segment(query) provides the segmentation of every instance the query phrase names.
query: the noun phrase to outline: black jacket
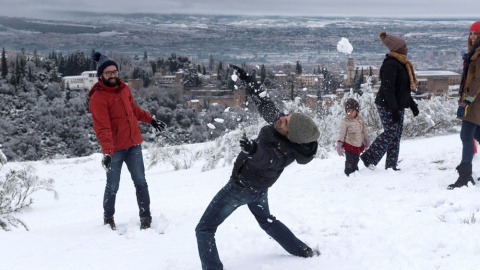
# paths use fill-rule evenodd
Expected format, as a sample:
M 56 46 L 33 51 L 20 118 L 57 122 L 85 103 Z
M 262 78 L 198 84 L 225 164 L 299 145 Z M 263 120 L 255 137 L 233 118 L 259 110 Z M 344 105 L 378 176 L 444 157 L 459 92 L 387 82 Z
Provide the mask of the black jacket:
M 416 104 L 411 96 L 410 82 L 407 70 L 404 64 L 403 64 L 393 57 L 387 55 L 380 69 L 380 75 L 381 85 L 376 97 L 375 102 L 376 104 L 386 108 L 390 111 L 403 109 L 405 108 L 409 108 L 416 105 Z
M 283 169 L 295 161 L 300 164 L 306 164 L 312 160 L 317 151 L 318 144 L 317 141 L 305 144 L 299 144 L 291 142 L 284 136 L 277 132 L 272 124 L 282 116 L 280 112 L 268 98 L 253 93 L 252 97 L 261 115 L 270 125 L 264 126 L 261 130 L 256 140 L 257 144 L 257 148 L 256 153 L 250 156 L 242 152 L 238 155 L 233 167 L 232 178 L 247 188 L 258 190 L 266 189 L 272 186 L 280 176 L 283 171 Z

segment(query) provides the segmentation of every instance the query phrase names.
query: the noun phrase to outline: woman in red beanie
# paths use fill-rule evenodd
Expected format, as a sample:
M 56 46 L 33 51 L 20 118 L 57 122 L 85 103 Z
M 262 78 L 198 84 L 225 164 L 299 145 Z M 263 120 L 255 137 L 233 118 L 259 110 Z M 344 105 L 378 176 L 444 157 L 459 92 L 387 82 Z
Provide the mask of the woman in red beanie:
M 462 125 L 460 135 L 463 147 L 462 152 L 462 159 L 460 163 L 456 168 L 459 174 L 459 176 L 456 182 L 448 186 L 448 189 L 453 189 L 458 187 L 467 186 L 469 182 L 475 184 L 472 175 L 472 163 L 474 152 L 474 138 L 480 142 L 480 97 L 476 99 L 480 92 L 480 20 L 471 25 L 467 42 L 468 53 L 463 56 L 463 71 L 459 94 L 459 107 L 457 111 L 457 117 L 462 120 Z

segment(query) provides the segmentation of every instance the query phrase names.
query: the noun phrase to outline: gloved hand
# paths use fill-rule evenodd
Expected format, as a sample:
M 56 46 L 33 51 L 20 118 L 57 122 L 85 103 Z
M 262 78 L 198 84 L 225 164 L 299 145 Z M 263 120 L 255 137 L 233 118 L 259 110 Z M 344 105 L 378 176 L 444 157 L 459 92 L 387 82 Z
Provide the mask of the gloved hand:
M 344 156 L 343 142 L 337 142 L 336 149 L 339 156 Z
M 107 154 L 103 156 L 102 161 L 102 165 L 103 167 L 106 171 L 108 173 L 112 170 L 111 168 L 112 156 L 108 154 Z
M 392 113 L 392 121 L 395 123 L 399 123 L 401 118 L 401 115 L 399 111 L 397 110 L 393 110 Z
M 418 116 L 419 112 L 418 107 L 419 106 L 415 103 L 411 105 L 410 108 L 411 109 L 414 116 L 414 117 Z
M 167 124 L 159 120 L 152 119 L 151 124 L 155 129 L 157 132 L 161 132 L 163 131 L 167 128 Z
M 467 96 L 459 105 L 459 106 L 457 110 L 457 117 L 459 118 L 464 117 L 467 115 L 470 104 L 474 101 L 474 98 L 472 97 Z
M 235 70 L 236 70 L 238 77 L 242 80 L 247 80 L 248 76 L 246 72 L 241 68 L 235 65 L 230 64 L 230 67 L 234 69 Z
M 257 147 L 256 142 L 248 139 L 245 132 L 240 140 L 240 144 L 242 151 L 243 152 L 248 155 L 252 155 L 255 154 Z
M 370 145 L 370 141 L 367 137 L 364 142 L 365 149 L 368 149 Z

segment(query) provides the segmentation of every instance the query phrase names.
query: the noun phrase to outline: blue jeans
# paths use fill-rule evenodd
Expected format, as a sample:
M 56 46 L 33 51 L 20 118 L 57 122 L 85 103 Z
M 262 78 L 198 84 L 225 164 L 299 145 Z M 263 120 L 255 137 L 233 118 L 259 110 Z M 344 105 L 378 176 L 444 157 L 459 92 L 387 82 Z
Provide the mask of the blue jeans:
M 246 204 L 256 219 L 262 229 L 282 246 L 285 250 L 291 254 L 299 256 L 309 247 L 297 238 L 286 226 L 270 214 L 268 202 L 268 189 L 260 191 L 252 190 L 240 187 L 231 179 L 216 195 L 210 203 L 200 220 L 195 230 L 197 240 L 198 248 L 203 270 L 223 269 L 223 265 L 220 260 L 214 236 L 218 226 L 234 211 L 239 207 Z
M 462 143 L 463 148 L 462 153 L 462 159 L 460 164 L 472 164 L 474 153 L 474 143 L 473 139 L 474 139 L 480 142 L 480 126 L 468 121 L 462 120 L 462 125 L 460 133 L 460 136 Z
M 145 174 L 141 144 L 126 149 L 115 151 L 112 158 L 111 168 L 112 170 L 107 174 L 107 183 L 105 189 L 103 204 L 104 210 L 104 218 L 110 218 L 114 216 L 115 210 L 115 206 L 116 194 L 119 188 L 120 176 L 123 162 L 125 162 L 130 173 L 136 189 L 136 194 L 139 211 L 140 219 L 151 219 L 150 206 L 150 201 L 147 182 L 146 183 Z

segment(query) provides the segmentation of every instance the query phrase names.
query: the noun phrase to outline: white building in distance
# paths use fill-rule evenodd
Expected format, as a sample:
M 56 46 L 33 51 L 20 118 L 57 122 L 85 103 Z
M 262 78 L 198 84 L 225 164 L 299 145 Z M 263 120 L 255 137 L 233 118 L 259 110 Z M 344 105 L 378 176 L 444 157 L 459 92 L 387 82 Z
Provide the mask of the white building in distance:
M 80 90 L 84 89 L 88 90 L 92 88 L 95 83 L 98 82 L 97 71 L 86 71 L 81 73 L 81 75 L 77 76 L 67 76 L 62 78 L 62 82 L 63 90 L 66 90 L 67 88 L 71 90 Z

